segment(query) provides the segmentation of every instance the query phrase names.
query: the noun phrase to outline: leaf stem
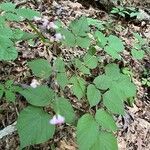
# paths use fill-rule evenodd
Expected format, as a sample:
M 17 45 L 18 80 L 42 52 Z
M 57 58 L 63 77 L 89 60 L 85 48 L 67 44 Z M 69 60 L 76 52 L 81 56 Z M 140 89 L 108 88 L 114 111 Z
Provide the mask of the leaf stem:
M 41 32 L 39 32 L 31 21 L 27 20 L 27 21 L 30 26 L 34 31 L 35 32 L 36 32 L 38 36 L 39 36 L 42 42 L 45 43 L 46 39 L 45 41 L 45 38 Z

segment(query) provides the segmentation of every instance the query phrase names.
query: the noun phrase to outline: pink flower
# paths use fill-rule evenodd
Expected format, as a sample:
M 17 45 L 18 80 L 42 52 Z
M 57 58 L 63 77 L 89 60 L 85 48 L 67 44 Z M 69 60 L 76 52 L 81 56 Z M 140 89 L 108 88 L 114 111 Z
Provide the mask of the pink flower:
M 59 114 L 55 115 L 53 117 L 49 122 L 50 124 L 55 125 L 60 125 L 64 123 L 65 122 L 65 118 Z
M 55 22 L 49 22 L 47 29 L 51 29 L 50 28 L 54 29 L 58 29 L 58 26 L 53 23 Z

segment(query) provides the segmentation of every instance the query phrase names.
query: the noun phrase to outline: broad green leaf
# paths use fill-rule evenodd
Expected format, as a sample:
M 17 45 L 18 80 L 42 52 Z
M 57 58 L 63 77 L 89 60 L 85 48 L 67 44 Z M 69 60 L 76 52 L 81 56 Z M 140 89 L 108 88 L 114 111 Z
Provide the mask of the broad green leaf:
M 77 142 L 79 146 L 79 150 L 89 150 L 96 141 L 98 137 L 99 132 L 98 132 L 99 130 L 98 125 L 94 119 L 92 115 L 88 114 L 83 115 L 78 121 L 77 128 Z
M 16 49 L 13 45 L 13 43 L 8 37 L 2 36 L 0 34 L 0 60 L 6 60 L 4 61 L 15 60 L 17 58 L 18 54 L 17 50 Z
M 117 114 L 124 115 L 124 105 L 123 100 L 119 97 L 121 96 L 117 94 L 115 90 L 112 89 L 108 91 L 103 95 L 103 102 L 107 109 L 111 111 L 112 113 Z
M 70 83 L 74 84 L 73 85 L 72 90 L 75 96 L 77 96 L 78 99 L 81 99 L 84 95 L 85 97 L 85 91 L 86 87 L 85 84 L 86 84 L 85 80 L 77 76 L 72 76 L 70 80 Z
M 65 116 L 65 122 L 69 123 L 70 124 L 74 122 L 75 120 L 75 113 L 71 104 L 68 99 L 62 98 L 64 97 L 58 97 L 60 98 L 56 98 L 54 102 L 53 108 L 56 113 L 62 115 L 64 118 Z
M 135 59 L 142 60 L 144 58 L 145 52 L 142 50 L 140 50 L 132 49 L 131 53 L 132 55 Z
M 70 30 L 63 28 L 65 29 L 63 29 L 60 31 L 63 36 L 65 37 L 63 41 L 61 42 L 67 46 L 71 47 L 75 47 L 76 45 L 76 40 L 75 35 L 70 32 L 72 31 L 68 31 Z
M 21 144 L 20 147 L 22 149 L 25 147 L 30 145 L 43 143 L 47 141 L 51 138 L 53 137 L 55 130 L 55 126 L 51 125 L 49 122 L 50 118 L 51 120 L 51 115 L 44 112 L 42 108 L 35 107 L 31 106 L 29 106 L 22 111 L 21 112 L 17 120 L 17 128 Z
M 96 111 L 96 113 L 95 118 L 99 125 L 104 129 L 112 131 L 117 131 L 117 127 L 115 122 L 111 114 L 110 114 L 104 110 L 102 109 L 100 109 Z
M 100 131 L 98 134 L 97 140 L 96 141 L 92 147 L 92 148 L 89 149 L 91 150 L 118 150 L 117 140 L 116 140 L 115 136 L 111 133 L 103 131 Z
M 112 35 L 111 35 L 107 38 L 108 42 L 108 45 L 114 49 L 114 51 L 119 52 L 123 51 L 124 50 L 124 46 L 122 40 L 116 36 Z
M 52 70 L 51 67 L 50 63 L 46 60 L 44 59 L 35 59 L 37 60 L 33 60 L 29 62 L 28 63 L 30 69 L 31 69 L 35 76 L 42 78 L 48 78 L 50 75 Z
M 100 92 L 94 85 L 90 84 L 87 88 L 87 98 L 91 107 L 92 107 L 98 104 L 101 99 L 101 93 Z
M 76 57 L 75 61 L 75 65 L 79 70 L 80 71 L 85 74 L 91 74 L 89 69 L 85 66 L 85 64 L 78 59 Z
M 13 102 L 15 102 L 16 98 L 15 93 L 14 92 L 9 90 L 5 90 L 5 95 L 6 101 Z
M 19 92 L 20 94 L 24 96 L 29 103 L 36 106 L 46 106 L 52 103 L 54 99 L 54 93 L 52 89 L 48 88 L 49 87 L 42 85 L 44 86 L 39 86 L 35 88 L 30 87 L 25 89 L 25 90 Z
M 89 25 L 97 27 L 97 29 L 102 30 L 104 30 L 105 29 L 103 24 L 105 23 L 101 21 L 100 20 L 91 18 L 87 18 L 88 25 L 91 26 Z
M 9 11 L 13 12 L 14 11 L 16 6 L 12 3 L 10 2 L 4 3 L 4 2 L 0 4 L 0 10 L 7 11 Z
M 104 47 L 107 43 L 107 39 L 103 33 L 99 31 L 96 31 L 95 33 L 95 37 L 96 37 L 98 41 L 98 45 L 101 47 Z
M 80 36 L 86 36 L 88 31 L 89 31 L 89 26 L 88 25 L 87 18 L 83 16 L 78 19 L 76 19 L 70 23 L 69 27 L 75 35 Z
M 108 77 L 110 76 L 107 76 L 103 74 L 104 75 L 101 75 L 97 77 L 94 79 L 94 83 L 98 89 L 106 90 L 110 87 L 112 83 L 110 78 Z
M 8 27 L 2 27 L 4 28 L 0 28 L 0 35 L 7 38 L 11 38 L 13 34 L 12 30 Z
M 84 63 L 88 68 L 93 69 L 97 67 L 98 62 L 98 58 L 96 56 L 88 55 L 89 54 L 85 55 L 83 59 L 84 59 Z
M 5 24 L 5 20 L 3 16 L 0 16 L 0 27 L 2 27 L 7 26 Z
M 96 51 L 96 48 L 92 46 L 88 49 L 87 54 L 88 54 L 92 56 L 95 55 Z
M 58 57 L 55 61 L 55 67 L 56 71 L 63 73 L 65 72 L 65 65 L 63 60 L 59 58 Z
M 20 8 L 16 10 L 17 15 L 19 15 L 25 19 L 32 20 L 36 15 L 36 17 L 40 17 L 40 13 L 31 9 L 27 8 Z
M 8 12 L 7 12 L 2 16 L 5 16 L 3 17 L 9 21 L 16 21 L 17 22 L 22 21 L 22 18 L 18 15 L 14 13 Z
M 118 59 L 119 59 L 120 61 L 121 57 L 117 51 L 114 50 L 116 49 L 109 45 L 104 48 L 104 49 L 107 53 L 113 57 L 113 58 Z
M 33 39 L 37 37 L 37 35 L 35 34 L 30 33 L 23 31 L 19 29 L 13 29 L 13 33 L 12 38 L 14 41 L 23 41 Z
M 105 74 L 107 74 L 107 76 L 111 76 L 111 78 L 119 78 L 120 74 L 121 76 L 120 70 L 118 66 L 119 65 L 113 64 L 109 64 L 105 66 Z
M 89 37 L 87 36 L 85 37 L 76 37 L 76 45 L 82 48 L 88 48 L 90 46 L 90 42 L 91 42 Z
M 57 73 L 56 78 L 57 81 L 60 86 L 64 89 L 65 87 L 68 83 L 69 82 L 67 77 L 66 74 L 67 73 Z
M 111 35 L 108 37 L 107 38 L 108 43 L 107 46 L 104 47 L 104 50 L 110 55 L 114 58 L 119 59 L 121 58 L 119 54 L 120 51 L 121 53 L 124 49 L 124 46 L 122 40 L 116 36 L 112 35 Z

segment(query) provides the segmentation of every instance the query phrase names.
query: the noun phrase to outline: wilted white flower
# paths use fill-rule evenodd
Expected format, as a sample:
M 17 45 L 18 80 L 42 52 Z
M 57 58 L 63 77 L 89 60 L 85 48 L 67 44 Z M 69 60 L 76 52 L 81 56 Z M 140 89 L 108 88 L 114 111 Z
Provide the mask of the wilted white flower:
M 41 84 L 35 79 L 32 79 L 30 86 L 33 88 L 35 88 Z
M 54 29 L 58 29 L 58 27 L 55 23 L 54 25 L 54 22 L 49 22 L 48 27 L 47 25 L 47 29 L 51 29 L 50 28 Z
M 53 117 L 49 122 L 50 124 L 55 125 L 60 125 L 64 123 L 65 122 L 65 118 L 59 114 L 55 115 Z

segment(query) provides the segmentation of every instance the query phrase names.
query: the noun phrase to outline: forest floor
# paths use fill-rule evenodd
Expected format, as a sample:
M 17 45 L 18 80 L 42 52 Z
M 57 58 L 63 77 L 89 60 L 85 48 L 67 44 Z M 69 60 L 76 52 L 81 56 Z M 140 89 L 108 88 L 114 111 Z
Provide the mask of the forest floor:
M 138 89 L 136 100 L 132 107 L 126 106 L 126 114 L 123 118 L 119 117 L 117 120 L 118 125 L 120 128 L 117 134 L 118 138 L 119 150 L 149 150 L 150 146 L 150 87 L 142 84 L 142 78 L 150 78 L 150 55 L 145 56 L 143 60 L 134 60 L 130 57 L 129 52 L 125 51 L 123 56 L 125 61 L 126 62 L 122 65 L 131 69 L 133 74 L 132 78 Z M 98 7 L 93 7 L 89 5 L 84 5 L 84 0 L 82 3 L 74 2 L 68 0 L 52 1 L 42 2 L 37 3 L 33 1 L 26 1 L 21 4 L 37 10 L 41 12 L 43 16 L 47 16 L 51 20 L 57 20 L 58 18 L 66 24 L 70 21 L 82 15 L 98 19 L 104 21 L 108 21 L 108 28 L 123 39 L 127 45 L 130 45 L 133 40 L 130 36 L 132 32 L 138 33 L 145 37 L 148 42 L 148 46 L 150 46 L 150 21 L 135 21 L 128 19 L 113 17 L 110 13 L 103 10 Z M 30 84 L 33 77 L 29 76 L 29 70 L 26 65 L 26 62 L 34 58 L 41 57 L 51 60 L 56 55 L 51 52 L 47 54 L 46 47 L 41 43 L 37 43 L 33 48 L 28 42 L 23 42 L 18 44 L 19 53 L 19 57 L 13 62 L 0 62 L 0 83 L 8 79 L 13 79 L 15 82 L 23 84 Z M 48 150 L 52 149 L 52 145 L 58 150 L 76 150 L 77 148 L 75 137 L 75 129 L 70 126 L 65 126 L 58 131 L 55 135 L 54 140 L 50 140 L 46 143 L 40 144 L 26 148 L 28 150 Z M 8 103 L 4 100 L 0 100 L 0 130 L 1 130 L 15 122 L 19 112 L 23 109 L 26 104 L 18 94 L 16 103 L 12 104 Z M 19 140 L 17 132 L 15 132 L 10 135 L 3 137 L 0 141 L 0 150 L 17 150 L 19 147 Z M 65 61 L 66 60 L 73 56 L 70 55 L 80 55 L 80 49 L 64 49 L 60 52 Z M 150 9 L 149 0 L 138 3 L 132 3 L 133 7 L 137 7 Z M 31 31 L 30 27 L 23 24 L 15 25 L 22 28 L 26 31 Z M 13 1 L 17 3 L 22 1 Z M 53 50 L 53 46 L 49 48 Z

